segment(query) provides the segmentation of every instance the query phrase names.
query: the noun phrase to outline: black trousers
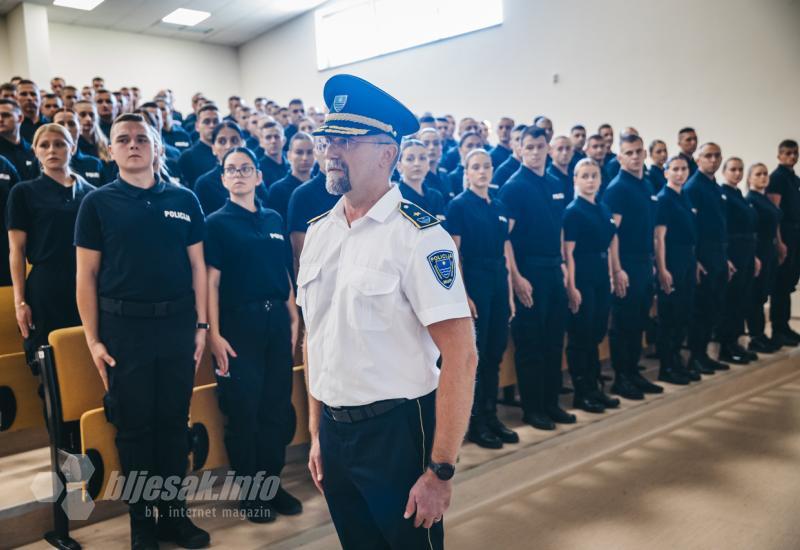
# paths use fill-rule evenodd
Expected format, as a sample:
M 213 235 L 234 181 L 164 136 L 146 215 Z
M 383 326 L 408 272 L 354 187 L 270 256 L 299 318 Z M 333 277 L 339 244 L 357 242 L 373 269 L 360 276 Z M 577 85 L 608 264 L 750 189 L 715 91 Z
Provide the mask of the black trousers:
M 479 360 L 477 368 L 475 391 L 472 413 L 473 421 L 484 421 L 491 416 L 495 416 L 499 376 L 499 366 L 508 343 L 508 319 L 510 314 L 508 274 L 502 258 L 496 262 L 465 262 L 463 267 L 466 290 L 475 305 L 478 316 L 474 319 Z
M 696 262 L 693 247 L 687 246 L 668 250 L 666 260 L 667 268 L 673 279 L 673 292 L 665 294 L 659 284 L 658 293 L 658 324 L 657 351 L 662 365 L 669 365 L 675 355 L 679 354 L 686 336 L 692 310 L 696 283 Z
M 443 522 L 436 523 L 429 529 L 413 527 L 414 517 L 405 520 L 403 516 L 411 488 L 426 470 L 429 463 L 435 424 L 435 391 L 427 395 L 407 402 L 382 415 L 351 424 L 335 422 L 323 408 L 319 436 L 324 475 L 322 485 L 330 513 L 342 546 L 346 550 L 358 549 L 435 550 L 443 548 Z
M 76 293 L 75 270 L 74 265 L 43 264 L 34 266 L 27 278 L 25 289 L 25 301 L 30 305 L 34 327 L 28 338 L 24 340 L 23 347 L 29 365 L 35 358 L 35 353 L 38 348 L 47 344 L 49 335 L 53 330 L 82 325 L 76 303 Z
M 238 475 L 255 476 L 259 471 L 268 476 L 279 476 L 285 464 L 285 450 L 294 435 L 296 426 L 295 413 L 291 403 L 292 381 L 292 358 L 290 322 L 286 303 L 277 301 L 241 309 L 234 311 L 221 311 L 220 332 L 237 354 L 235 358 L 229 357 L 229 377 L 217 377 L 220 408 L 227 418 L 225 442 L 231 465 Z
M 116 367 L 108 367 L 109 390 L 104 399 L 107 417 L 117 429 L 116 442 L 123 474 L 127 476 L 134 472 L 147 472 L 152 475 L 185 477 L 190 448 L 188 426 L 188 414 L 195 372 L 193 361 L 196 317 L 195 309 L 164 318 L 135 318 L 118 316 L 100 311 L 99 334 L 109 353 L 116 361 Z
M 778 265 L 776 248 L 773 240 L 767 243 L 758 243 L 757 254 L 762 264 L 759 276 L 754 278 L 753 285 L 746 314 L 747 328 L 751 339 L 765 335 L 765 326 L 766 322 L 764 308 L 768 298 L 773 289 Z
M 735 273 L 727 283 L 722 313 L 717 333 L 719 342 L 724 345 L 736 343 L 738 339 L 744 332 L 744 326 L 747 309 L 750 304 L 750 295 L 752 291 L 755 265 L 755 251 L 756 245 L 755 238 L 732 238 L 729 243 L 728 251 L 730 259 L 736 269 Z
M 524 259 L 519 264 L 520 274 L 530 282 L 533 288 L 533 308 L 527 308 L 515 297 L 516 314 L 511 326 L 515 347 L 515 364 L 519 391 L 524 413 L 543 413 L 548 408 L 557 406 L 562 379 L 561 368 L 567 312 L 567 302 L 560 263 L 554 266 L 541 266 Z
M 566 351 L 569 371 L 576 391 L 578 394 L 596 389 L 598 347 L 607 333 L 611 296 L 607 257 L 599 255 L 591 258 L 576 257 L 575 280 L 577 289 L 580 291 L 582 300 L 578 312 L 574 314 L 570 313 L 567 324 L 568 341 Z
M 727 257 L 724 246 L 720 246 L 709 250 L 702 250 L 698 247 L 698 260 L 703 266 L 707 273 L 701 277 L 700 281 L 696 288 L 691 318 L 689 326 L 688 346 L 692 355 L 696 357 L 707 357 L 707 347 L 710 341 L 714 330 L 718 327 L 723 308 L 728 277 Z
M 774 332 L 788 329 L 791 315 L 791 295 L 794 291 L 800 277 L 800 226 L 781 225 L 781 235 L 788 250 L 784 263 L 777 267 L 775 283 L 770 302 L 770 318 Z
M 649 319 L 649 311 L 652 303 L 653 291 L 653 260 L 647 256 L 626 257 L 621 256 L 621 267 L 628 275 L 629 285 L 624 299 L 613 295 L 611 306 L 611 325 L 609 333 L 609 341 L 612 366 L 617 374 L 630 374 L 637 370 L 642 350 L 642 338 Z

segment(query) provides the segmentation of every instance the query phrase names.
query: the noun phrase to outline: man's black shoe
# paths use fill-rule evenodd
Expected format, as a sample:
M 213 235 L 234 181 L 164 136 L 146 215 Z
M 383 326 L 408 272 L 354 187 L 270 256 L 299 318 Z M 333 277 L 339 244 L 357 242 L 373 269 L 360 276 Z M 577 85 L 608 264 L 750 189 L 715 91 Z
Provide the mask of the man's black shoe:
M 800 339 L 796 339 L 792 337 L 790 333 L 789 333 L 784 330 L 773 330 L 772 340 L 784 347 L 796 347 L 800 343 Z
M 573 407 L 594 414 L 604 413 L 606 408 L 601 402 L 597 401 L 588 395 L 576 395 L 573 400 Z
M 706 357 L 702 359 L 706 364 L 708 366 L 712 368 L 716 371 L 725 371 L 730 370 L 730 366 L 723 362 L 711 359 L 710 357 Z
M 487 425 L 492 432 L 504 443 L 519 443 L 519 435 L 514 431 L 510 429 L 495 416 L 490 416 L 487 421 Z
M 190 519 L 185 515 L 180 515 L 176 517 L 167 517 L 159 518 L 157 529 L 158 540 L 168 542 L 172 542 L 183 548 L 195 549 L 207 547 L 210 542 L 210 537 L 208 532 L 194 525 Z
M 644 393 L 626 376 L 621 374 L 617 374 L 614 383 L 611 387 L 611 392 L 625 398 L 633 400 L 644 400 Z
M 686 374 L 675 369 L 667 368 L 660 368 L 657 380 L 678 385 L 687 385 L 691 382 Z
M 556 428 L 555 424 L 550 417 L 542 413 L 528 413 L 523 416 L 523 421 L 540 430 L 555 430 Z
M 716 372 L 714 368 L 706 362 L 711 361 L 710 358 L 706 357 L 703 358 L 691 357 L 689 361 L 688 368 L 692 371 L 698 372 L 704 375 L 714 375 Z
M 741 353 L 731 344 L 721 344 L 719 351 L 719 359 L 724 362 L 741 365 L 749 363 L 749 359 L 745 355 Z M 714 366 L 715 370 L 719 370 Z
M 569 413 L 557 406 L 546 409 L 546 414 L 550 417 L 552 421 L 562 424 L 571 424 L 576 423 L 577 419 L 575 415 Z
M 485 425 L 480 426 L 474 426 L 469 429 L 467 433 L 467 440 L 477 444 L 480 447 L 491 449 L 500 449 L 503 447 L 503 443 L 500 438 Z
M 244 500 L 241 504 L 241 511 L 244 518 L 253 523 L 259 524 L 270 523 L 275 521 L 277 517 L 277 513 L 271 501 L 262 501 L 258 499 L 252 500 Z
M 777 349 L 775 343 L 768 340 L 764 334 L 751 339 L 748 345 L 748 350 L 758 353 L 764 353 L 768 354 L 775 353 L 780 347 L 778 344 Z
M 613 408 L 618 408 L 620 405 L 620 400 L 616 398 L 611 397 L 601 390 L 597 389 L 589 394 L 592 399 L 602 404 L 606 409 Z
M 663 387 L 654 384 L 641 375 L 638 370 L 629 375 L 630 380 L 638 389 L 647 394 L 659 394 L 664 392 Z
M 302 513 L 303 509 L 301 501 L 292 495 L 281 486 L 276 493 L 270 503 L 277 512 L 282 515 L 297 515 Z
M 140 509 L 130 511 L 131 550 L 158 550 L 159 546 L 156 534 L 156 527 L 155 518 L 151 515 L 145 515 L 144 510 L 139 507 Z

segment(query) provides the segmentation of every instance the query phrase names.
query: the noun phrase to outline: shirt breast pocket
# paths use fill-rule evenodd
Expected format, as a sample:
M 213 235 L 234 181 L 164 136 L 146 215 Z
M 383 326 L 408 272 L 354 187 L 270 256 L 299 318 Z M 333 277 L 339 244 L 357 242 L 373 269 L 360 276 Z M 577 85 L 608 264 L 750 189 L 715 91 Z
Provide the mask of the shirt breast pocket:
M 310 316 L 319 305 L 314 302 L 315 290 L 319 285 L 319 277 L 321 270 L 321 264 L 317 263 L 304 263 L 300 265 L 297 278 L 297 304 L 302 309 L 304 317 L 307 323 L 311 322 Z
M 347 305 L 347 319 L 350 326 L 358 330 L 373 331 L 386 331 L 392 326 L 398 295 L 399 276 L 375 270 L 364 268 L 359 268 L 352 273 L 348 286 L 350 295 Z

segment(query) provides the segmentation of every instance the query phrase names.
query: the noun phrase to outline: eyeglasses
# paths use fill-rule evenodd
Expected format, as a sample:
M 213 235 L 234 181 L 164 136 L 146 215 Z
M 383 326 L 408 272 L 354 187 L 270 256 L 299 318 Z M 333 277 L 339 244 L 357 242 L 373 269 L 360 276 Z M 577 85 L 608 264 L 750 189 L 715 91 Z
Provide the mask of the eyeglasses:
M 244 177 L 249 177 L 255 173 L 256 169 L 253 165 L 245 165 L 239 168 L 231 165 L 224 168 L 225 175 L 230 177 L 234 177 L 238 174 Z
M 327 137 L 323 136 L 318 138 L 316 148 L 320 151 L 325 151 L 329 148 L 332 147 L 346 151 L 350 151 L 360 144 L 383 145 L 389 145 L 394 144 L 394 142 L 382 141 L 377 142 L 369 141 L 361 141 L 346 137 Z

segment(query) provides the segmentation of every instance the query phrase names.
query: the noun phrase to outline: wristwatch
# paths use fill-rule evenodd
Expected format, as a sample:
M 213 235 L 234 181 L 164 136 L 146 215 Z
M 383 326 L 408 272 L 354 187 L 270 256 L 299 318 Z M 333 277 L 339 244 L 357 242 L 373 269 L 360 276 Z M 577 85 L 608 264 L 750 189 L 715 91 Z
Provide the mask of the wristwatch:
M 441 480 L 446 481 L 452 479 L 455 473 L 455 465 L 447 463 L 442 463 L 430 462 L 428 468 L 435 473 L 436 476 Z
M 210 328 L 210 327 L 209 323 L 197 323 L 196 326 L 197 329 L 209 330 Z

